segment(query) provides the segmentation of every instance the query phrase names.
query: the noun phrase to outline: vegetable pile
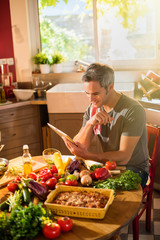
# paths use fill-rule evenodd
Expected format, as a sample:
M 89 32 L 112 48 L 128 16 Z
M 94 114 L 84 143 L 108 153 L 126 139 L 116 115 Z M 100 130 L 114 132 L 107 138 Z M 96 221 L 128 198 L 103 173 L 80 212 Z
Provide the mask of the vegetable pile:
M 0 236 L 3 236 L 3 240 L 7 240 L 30 239 L 34 238 L 41 230 L 42 226 L 44 222 L 49 220 L 50 214 L 46 209 L 42 208 L 42 203 L 39 203 L 39 204 L 35 206 L 30 202 L 27 208 L 21 205 L 19 205 L 15 206 L 11 212 L 10 216 L 8 217 L 4 211 L 0 215 Z
M 116 191 L 117 190 L 130 190 L 137 189 L 139 184 L 141 183 L 141 178 L 138 173 L 134 173 L 133 171 L 127 170 L 127 171 L 123 173 L 120 177 L 114 178 L 109 178 L 105 180 L 101 181 L 95 181 L 91 184 L 96 188 L 100 188 L 113 189 Z

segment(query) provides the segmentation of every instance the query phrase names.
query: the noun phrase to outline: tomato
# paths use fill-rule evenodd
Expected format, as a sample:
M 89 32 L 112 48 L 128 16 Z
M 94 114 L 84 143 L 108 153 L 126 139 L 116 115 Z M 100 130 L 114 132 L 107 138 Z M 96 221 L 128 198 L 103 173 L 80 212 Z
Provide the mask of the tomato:
M 43 227 L 42 232 L 43 230 L 43 234 L 46 238 L 53 239 L 54 239 L 59 236 L 61 232 L 61 228 L 59 224 L 57 223 L 47 223 L 49 224 L 45 224 Z
M 40 171 L 38 179 L 40 179 L 42 181 L 47 181 L 50 177 L 51 179 L 52 175 L 51 171 L 47 168 L 43 169 L 45 170 Z
M 48 191 L 48 189 L 47 185 L 45 181 L 39 181 L 39 185 L 40 184 L 46 188 Z
M 18 186 L 17 182 L 15 182 L 14 180 L 10 182 L 7 184 L 7 187 L 9 191 L 14 193 L 18 188 Z
M 53 176 L 54 177 L 58 180 L 61 178 L 63 177 L 60 175 L 57 174 L 59 173 L 54 173 Z
M 116 169 L 117 165 L 115 161 L 106 161 L 105 165 L 106 169 L 111 170 L 112 170 Z
M 75 179 L 71 181 L 71 186 L 77 186 L 78 184 L 77 179 L 76 181 Z
M 60 226 L 62 231 L 63 231 L 67 232 L 71 230 L 73 226 L 73 224 L 72 220 L 68 217 L 59 217 L 57 221 L 57 222 Z
M 27 174 L 27 178 L 30 178 L 36 181 L 37 181 L 37 176 L 34 172 L 30 172 L 32 173 Z
M 69 180 L 66 180 L 65 183 L 65 185 L 72 186 L 71 183 L 73 181 Z
M 110 178 L 110 174 L 108 170 L 104 167 L 102 168 L 97 168 L 95 172 L 95 177 L 99 180 L 104 180 L 108 178 L 109 176 Z
M 54 165 L 52 165 L 51 169 L 50 169 L 52 173 L 52 174 L 57 173 L 58 173 L 58 170 L 56 166 Z
M 51 178 L 46 181 L 46 185 L 47 185 L 49 189 L 54 189 L 57 182 L 57 179 L 54 177 Z
M 13 181 L 17 183 L 17 182 L 21 182 L 21 180 L 22 178 L 18 176 L 16 178 L 15 177 Z
M 77 186 L 78 184 L 77 180 L 71 180 L 67 179 L 65 182 L 65 185 L 72 186 Z

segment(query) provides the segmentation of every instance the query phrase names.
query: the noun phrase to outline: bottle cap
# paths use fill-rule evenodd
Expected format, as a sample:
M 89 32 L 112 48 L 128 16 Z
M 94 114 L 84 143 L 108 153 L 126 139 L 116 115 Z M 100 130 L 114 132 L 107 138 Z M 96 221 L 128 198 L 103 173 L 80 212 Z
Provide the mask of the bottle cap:
M 23 150 L 28 149 L 29 149 L 28 145 L 23 145 Z

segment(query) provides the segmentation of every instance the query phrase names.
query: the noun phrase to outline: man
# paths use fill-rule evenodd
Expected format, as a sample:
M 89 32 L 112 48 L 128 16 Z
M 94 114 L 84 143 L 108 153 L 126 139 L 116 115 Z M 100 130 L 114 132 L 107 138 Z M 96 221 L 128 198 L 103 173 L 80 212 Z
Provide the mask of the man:
M 118 92 L 114 88 L 114 71 L 109 66 L 96 63 L 92 63 L 88 68 L 84 74 L 82 79 L 84 83 L 84 89 L 91 103 L 84 115 L 83 120 L 83 125 L 78 134 L 74 138 L 76 145 L 70 142 L 66 139 L 64 139 L 66 145 L 72 154 L 73 154 L 84 159 L 89 159 L 104 163 L 108 160 L 114 160 L 119 165 L 125 165 L 129 169 L 139 173 L 142 179 L 142 187 L 144 187 L 148 178 L 149 166 L 147 143 L 146 120 L 145 112 L 142 106 L 136 101 Z M 93 153 L 88 150 L 89 147 L 94 134 L 97 134 L 101 143 L 103 151 L 102 153 Z

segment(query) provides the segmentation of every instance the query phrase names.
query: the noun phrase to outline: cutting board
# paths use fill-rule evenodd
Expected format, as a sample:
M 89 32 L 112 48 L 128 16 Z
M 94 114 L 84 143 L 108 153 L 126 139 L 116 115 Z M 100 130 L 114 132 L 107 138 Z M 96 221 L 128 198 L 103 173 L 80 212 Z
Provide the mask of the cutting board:
M 32 160 L 32 168 L 34 172 L 38 172 L 39 171 L 43 168 L 47 166 L 47 164 L 43 161 L 43 157 L 41 156 L 37 156 L 39 157 L 33 157 Z M 7 183 L 14 179 L 16 176 L 12 174 L 7 171 L 3 174 L 5 175 L 0 176 L 0 187 L 2 187 L 6 185 L 7 185 Z M 21 166 L 23 165 L 22 161 L 22 157 L 19 157 L 15 158 L 9 161 L 9 166 Z

